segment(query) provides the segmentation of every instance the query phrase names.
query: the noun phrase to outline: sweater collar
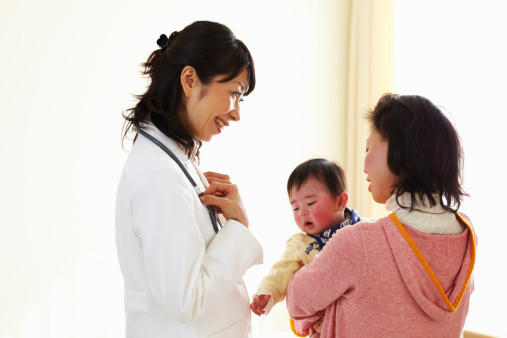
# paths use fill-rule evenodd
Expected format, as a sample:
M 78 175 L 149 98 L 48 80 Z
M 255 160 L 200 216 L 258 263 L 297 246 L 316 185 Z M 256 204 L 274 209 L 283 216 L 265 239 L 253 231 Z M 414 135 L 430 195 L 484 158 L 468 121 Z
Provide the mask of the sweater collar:
M 425 233 L 448 234 L 458 234 L 463 232 L 465 228 L 456 218 L 455 214 L 442 208 L 439 202 L 439 194 L 432 195 L 437 202 L 435 206 L 431 207 L 428 199 L 425 195 L 421 200 L 417 195 L 414 202 L 414 209 L 410 211 L 412 199 L 409 193 L 405 193 L 397 197 L 394 193 L 386 202 L 386 209 L 395 214 L 401 223 L 408 225 L 417 230 Z

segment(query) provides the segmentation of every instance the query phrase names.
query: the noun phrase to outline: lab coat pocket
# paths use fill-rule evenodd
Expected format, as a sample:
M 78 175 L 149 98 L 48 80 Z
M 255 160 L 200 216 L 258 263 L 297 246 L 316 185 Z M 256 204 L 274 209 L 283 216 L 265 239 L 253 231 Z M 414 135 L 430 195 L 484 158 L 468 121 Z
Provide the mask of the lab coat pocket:
M 145 312 L 150 312 L 148 298 L 148 293 L 145 291 L 139 291 L 125 290 L 125 307 L 130 310 Z

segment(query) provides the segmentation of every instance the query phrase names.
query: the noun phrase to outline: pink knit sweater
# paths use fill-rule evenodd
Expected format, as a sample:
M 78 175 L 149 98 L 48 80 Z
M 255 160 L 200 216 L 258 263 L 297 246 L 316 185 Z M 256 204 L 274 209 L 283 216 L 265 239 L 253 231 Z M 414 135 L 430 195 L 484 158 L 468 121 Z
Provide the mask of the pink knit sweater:
M 322 310 L 326 310 L 322 337 L 460 337 L 469 307 L 469 300 L 473 287 L 472 270 L 475 257 L 475 243 L 470 228 L 458 235 L 448 235 L 424 233 L 405 225 L 395 224 L 396 218 L 384 217 L 373 223 L 359 223 L 343 229 L 336 233 L 315 260 L 298 271 L 290 281 L 286 298 L 289 315 L 296 319 L 307 319 Z M 426 269 L 416 254 L 418 249 L 431 269 Z M 411 238 L 415 244 L 411 247 L 407 238 Z M 403 237 L 401 227 L 409 236 Z M 435 274 L 432 280 L 430 270 Z M 440 293 L 437 285 L 441 286 Z

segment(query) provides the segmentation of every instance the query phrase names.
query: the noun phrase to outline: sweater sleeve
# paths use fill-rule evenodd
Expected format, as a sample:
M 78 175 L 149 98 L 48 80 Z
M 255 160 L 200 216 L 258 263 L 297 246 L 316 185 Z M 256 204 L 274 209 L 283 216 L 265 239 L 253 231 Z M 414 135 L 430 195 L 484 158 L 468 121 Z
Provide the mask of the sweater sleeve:
M 312 263 L 306 265 L 297 272 L 289 282 L 286 301 L 289 314 L 293 319 L 301 319 L 314 315 L 318 312 L 325 309 L 345 294 L 351 291 L 359 285 L 364 265 L 365 255 L 362 240 L 360 223 L 345 228 L 336 233 L 326 245 L 320 254 L 316 256 Z
M 258 287 L 259 290 L 264 290 L 269 291 L 273 298 L 273 304 L 276 304 L 284 299 L 289 281 L 293 274 L 301 268 L 304 264 L 300 256 L 300 255 L 292 237 L 287 243 L 281 259 L 274 264 L 266 277 L 262 279 Z
M 246 227 L 233 220 L 228 220 L 206 248 L 196 216 L 196 205 L 191 194 L 195 192 L 189 188 L 182 175 L 172 175 L 165 172 L 152 174 L 134 193 L 132 202 L 134 227 L 142 243 L 143 256 L 148 284 L 154 298 L 171 313 L 173 317 L 182 322 L 189 323 L 199 318 L 209 307 L 214 305 L 236 285 L 249 267 L 262 262 L 262 247 Z

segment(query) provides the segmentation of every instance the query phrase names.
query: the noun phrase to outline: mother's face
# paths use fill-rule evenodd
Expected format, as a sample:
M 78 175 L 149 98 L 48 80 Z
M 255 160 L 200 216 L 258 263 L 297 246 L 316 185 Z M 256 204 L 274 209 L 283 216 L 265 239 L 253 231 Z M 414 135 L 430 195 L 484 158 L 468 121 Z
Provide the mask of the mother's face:
M 182 73 L 181 79 L 183 89 L 182 96 L 183 104 L 189 129 L 193 136 L 197 139 L 203 141 L 209 141 L 213 135 L 220 134 L 223 128 L 229 125 L 229 121 L 239 121 L 240 117 L 240 110 L 239 103 L 247 89 L 248 77 L 246 68 L 235 78 L 227 82 L 217 82 L 227 76 L 217 76 L 209 85 L 203 85 L 194 70 L 184 74 L 189 69 L 185 68 Z
M 382 136 L 372 127 L 370 135 L 367 141 L 366 154 L 364 162 L 364 171 L 367 175 L 367 180 L 370 184 L 368 189 L 371 193 L 374 200 L 378 203 L 385 204 L 388 198 L 392 195 L 393 191 L 392 186 L 395 184 L 397 177 L 390 171 L 387 160 L 388 152 L 388 141 L 382 138 Z

